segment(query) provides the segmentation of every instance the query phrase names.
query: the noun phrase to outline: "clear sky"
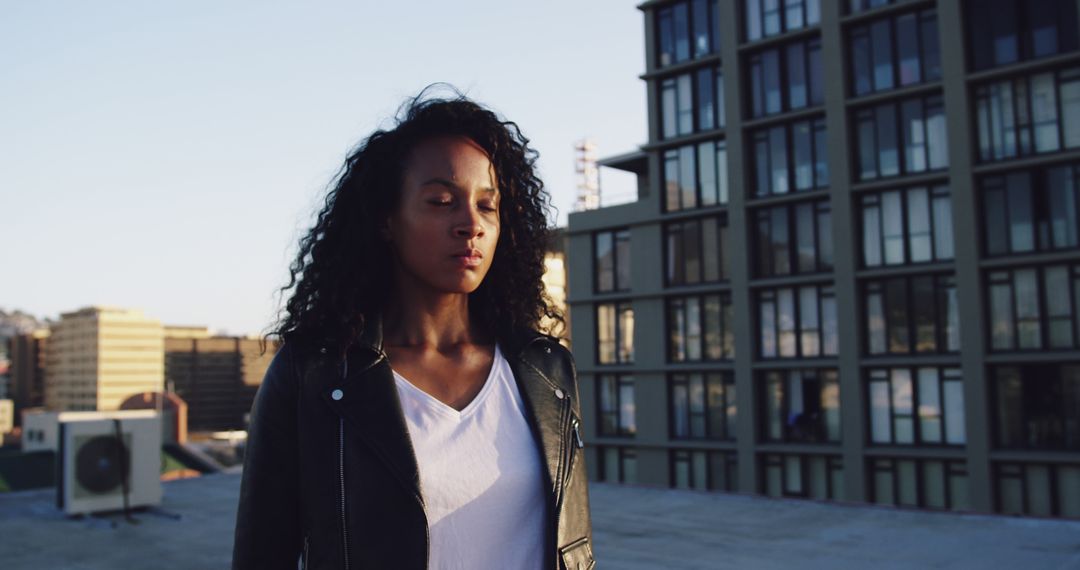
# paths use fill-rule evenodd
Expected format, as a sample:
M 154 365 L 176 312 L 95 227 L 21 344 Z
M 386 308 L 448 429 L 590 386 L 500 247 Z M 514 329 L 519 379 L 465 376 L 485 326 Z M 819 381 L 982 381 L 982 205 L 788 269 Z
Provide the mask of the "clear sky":
M 448 81 L 518 124 L 540 153 L 540 170 L 564 224 L 576 193 L 573 142 L 590 135 L 604 157 L 632 150 L 646 140 L 643 19 L 634 0 L 513 0 L 296 2 L 187 0 L 176 2 L 70 1 L 0 2 L 0 308 L 23 310 L 46 318 L 93 303 L 138 308 L 168 324 L 204 325 L 233 334 L 260 333 L 276 311 L 275 289 L 285 283 L 290 256 L 348 149 L 393 115 L 401 102 L 431 82 Z M 605 193 L 627 193 L 631 180 L 605 168 L 602 181 Z

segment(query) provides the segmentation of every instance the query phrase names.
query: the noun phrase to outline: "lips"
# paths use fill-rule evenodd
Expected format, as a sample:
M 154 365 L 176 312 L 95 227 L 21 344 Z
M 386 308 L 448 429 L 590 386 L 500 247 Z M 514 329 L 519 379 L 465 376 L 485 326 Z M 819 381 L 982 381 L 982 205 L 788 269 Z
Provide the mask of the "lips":
M 463 266 L 470 267 L 476 267 L 480 265 L 482 261 L 483 255 L 480 250 L 474 249 L 465 249 L 453 255 L 454 259 L 459 261 Z

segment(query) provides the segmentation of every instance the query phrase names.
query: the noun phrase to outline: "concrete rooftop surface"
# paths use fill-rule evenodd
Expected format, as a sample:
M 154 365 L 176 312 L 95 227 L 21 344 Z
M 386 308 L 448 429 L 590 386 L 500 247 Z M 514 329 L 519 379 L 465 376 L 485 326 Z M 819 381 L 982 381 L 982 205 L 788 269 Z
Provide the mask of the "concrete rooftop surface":
M 594 483 L 590 485 L 596 555 L 599 569 L 838 568 L 1020 568 L 1024 570 L 1080 568 L 1080 521 L 925 512 L 899 509 Z M 0 494 L 0 569 L 211 569 L 228 567 L 240 477 L 234 472 L 164 483 L 164 499 L 159 511 L 135 513 L 138 524 L 129 524 L 119 515 L 68 519 L 56 509 L 53 489 Z

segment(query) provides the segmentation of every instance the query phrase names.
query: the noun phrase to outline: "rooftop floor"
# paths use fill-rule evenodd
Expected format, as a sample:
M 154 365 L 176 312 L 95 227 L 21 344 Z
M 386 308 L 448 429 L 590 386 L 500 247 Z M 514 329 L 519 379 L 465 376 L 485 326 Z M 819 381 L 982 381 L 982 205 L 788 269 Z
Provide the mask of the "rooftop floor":
M 882 508 L 594 483 L 590 485 L 596 557 L 603 569 L 828 568 L 1080 568 L 1080 521 L 1072 521 L 927 512 Z M 59 568 L 78 570 L 153 568 L 157 570 L 228 568 L 240 478 L 234 472 L 164 483 L 165 496 L 160 511 L 136 513 L 139 524 L 128 524 L 119 516 L 68 519 L 55 509 L 52 489 L 0 494 L 0 566 L 6 569 Z

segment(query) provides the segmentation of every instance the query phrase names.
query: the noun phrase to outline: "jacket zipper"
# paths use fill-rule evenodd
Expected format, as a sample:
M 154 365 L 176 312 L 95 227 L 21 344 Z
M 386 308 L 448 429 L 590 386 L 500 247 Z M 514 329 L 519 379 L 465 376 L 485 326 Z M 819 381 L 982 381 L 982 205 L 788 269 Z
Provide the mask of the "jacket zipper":
M 348 536 L 346 520 L 346 502 L 344 451 L 344 418 L 339 416 L 339 473 L 340 495 L 341 499 L 340 506 L 344 560 L 344 568 L 348 570 L 349 566 L 349 551 Z M 348 370 L 347 356 L 344 361 L 342 380 L 346 378 Z

